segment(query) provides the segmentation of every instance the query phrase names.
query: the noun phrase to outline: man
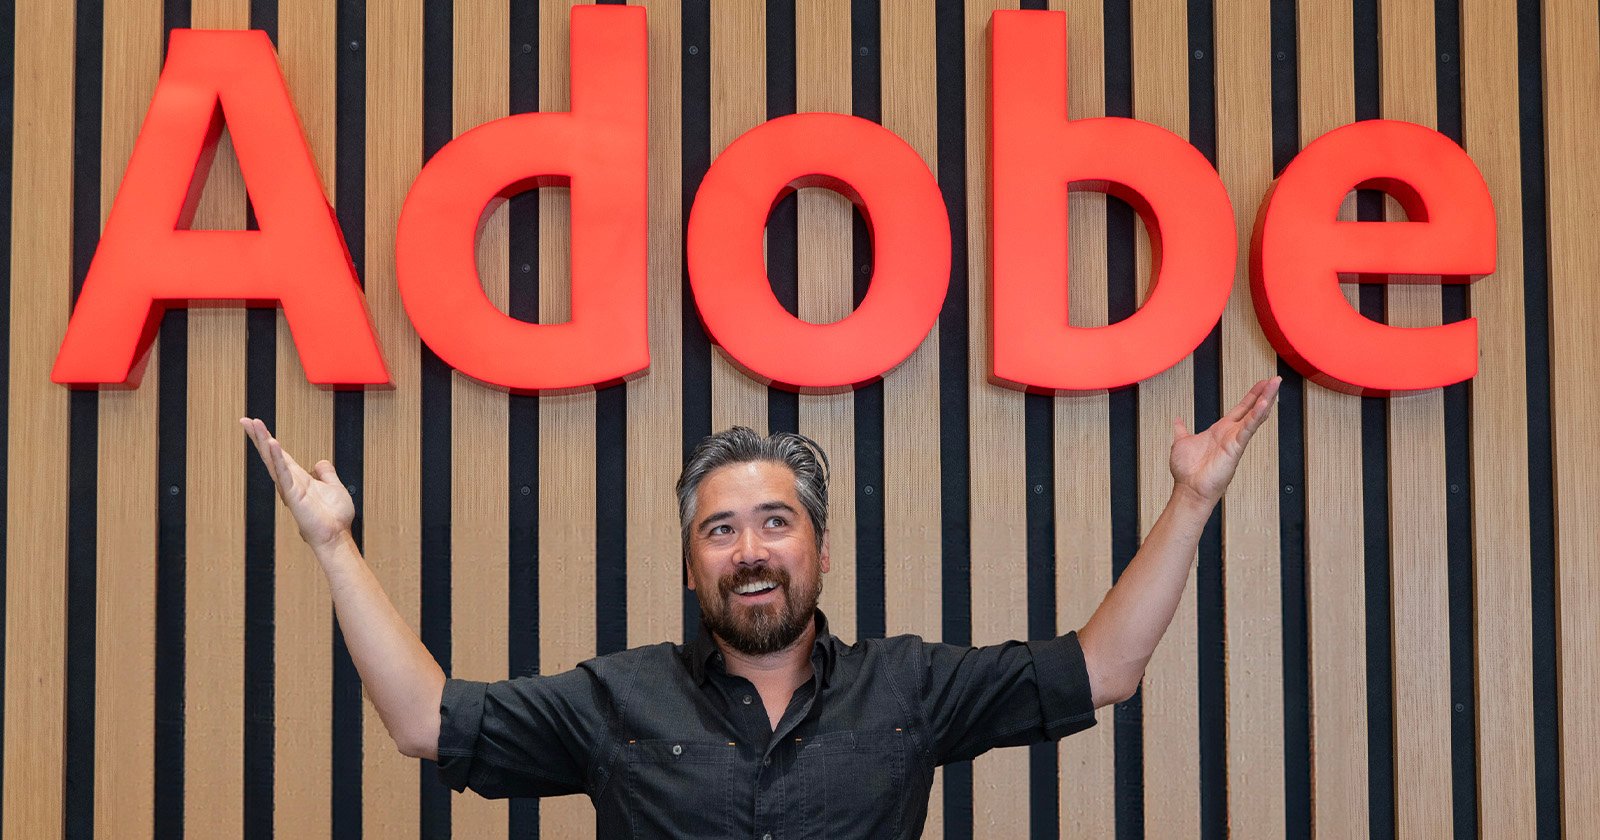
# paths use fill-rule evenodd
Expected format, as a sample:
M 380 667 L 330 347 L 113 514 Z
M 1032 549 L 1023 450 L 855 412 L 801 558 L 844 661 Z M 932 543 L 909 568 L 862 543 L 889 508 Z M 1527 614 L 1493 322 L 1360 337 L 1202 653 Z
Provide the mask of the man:
M 830 634 L 817 604 L 828 558 L 826 458 L 811 440 L 791 433 L 764 437 L 740 427 L 709 437 L 691 454 L 677 485 L 688 584 L 702 605 L 702 632 L 685 646 L 665 643 L 592 659 L 563 674 L 484 682 L 449 679 L 387 599 L 350 538 L 353 501 L 327 460 L 305 472 L 257 420 L 241 420 L 330 581 L 339 623 L 363 684 L 402 753 L 434 760 L 448 785 L 490 797 L 588 794 L 595 804 L 601 837 L 918 837 L 922 832 L 934 767 L 995 748 L 1059 738 L 1095 724 L 1094 709 L 1130 697 L 1176 609 L 1203 526 L 1230 481 L 1248 440 L 1270 411 L 1281 380 L 1257 383 L 1231 411 L 1203 434 L 1190 434 L 1178 420 L 1169 463 L 1175 482 L 1172 497 L 1129 566 L 1082 629 L 1051 640 L 973 648 L 925 642 L 911 635 L 846 644 Z

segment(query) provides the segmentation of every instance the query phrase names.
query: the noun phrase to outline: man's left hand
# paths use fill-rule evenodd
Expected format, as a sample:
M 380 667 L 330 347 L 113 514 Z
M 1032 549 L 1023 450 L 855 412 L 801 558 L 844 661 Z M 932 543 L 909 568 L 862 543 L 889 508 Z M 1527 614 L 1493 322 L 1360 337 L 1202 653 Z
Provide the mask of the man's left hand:
M 1208 504 L 1215 504 L 1226 491 L 1248 442 L 1270 412 L 1281 384 L 1281 376 L 1256 383 L 1237 405 L 1203 433 L 1190 433 L 1181 419 L 1174 419 L 1174 440 L 1169 459 L 1169 465 L 1175 481 L 1175 491 L 1189 491 Z

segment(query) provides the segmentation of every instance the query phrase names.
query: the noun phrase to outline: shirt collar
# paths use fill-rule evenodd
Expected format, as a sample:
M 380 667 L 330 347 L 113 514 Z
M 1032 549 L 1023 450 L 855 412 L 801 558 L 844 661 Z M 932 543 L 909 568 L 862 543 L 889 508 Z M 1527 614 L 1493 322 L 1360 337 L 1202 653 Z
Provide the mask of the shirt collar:
M 721 655 L 709 629 L 702 618 L 697 636 L 686 644 L 683 649 L 691 675 L 697 685 L 703 685 L 712 666 L 722 671 Z M 821 681 L 821 687 L 826 687 L 830 684 L 834 666 L 835 650 L 825 614 L 819 609 L 814 610 L 814 624 L 816 631 L 811 654 L 814 673 Z

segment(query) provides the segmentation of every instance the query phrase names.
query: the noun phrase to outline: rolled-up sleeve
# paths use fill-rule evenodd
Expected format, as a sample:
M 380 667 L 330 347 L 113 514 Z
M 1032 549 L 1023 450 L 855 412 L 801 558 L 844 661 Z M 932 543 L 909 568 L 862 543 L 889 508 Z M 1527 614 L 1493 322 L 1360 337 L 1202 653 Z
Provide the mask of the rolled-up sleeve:
M 606 715 L 601 694 L 591 675 L 581 668 L 558 675 L 525 677 L 489 682 L 447 678 L 441 700 L 437 765 L 441 781 L 458 792 L 469 788 L 485 798 L 552 796 L 585 792 L 590 782 L 593 749 L 605 736 Z
M 1062 738 L 1096 724 L 1085 660 L 1074 632 L 1053 639 L 1036 642 L 1010 642 L 981 648 L 925 643 L 925 680 L 922 698 L 929 742 L 937 764 L 969 759 L 996 747 L 1021 745 Z

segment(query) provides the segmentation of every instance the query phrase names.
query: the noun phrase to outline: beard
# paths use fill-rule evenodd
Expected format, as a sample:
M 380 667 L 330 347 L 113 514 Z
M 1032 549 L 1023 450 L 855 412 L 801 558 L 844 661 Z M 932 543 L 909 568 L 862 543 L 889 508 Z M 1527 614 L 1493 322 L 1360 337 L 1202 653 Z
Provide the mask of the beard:
M 696 590 L 704 621 L 708 628 L 735 650 L 747 655 L 765 655 L 784 649 L 795 641 L 812 622 L 821 591 L 821 575 L 814 576 L 812 585 L 793 587 L 789 573 L 781 568 L 760 566 L 742 568 L 719 580 L 714 592 L 703 586 Z M 776 602 L 756 605 L 735 604 L 741 597 L 734 590 L 748 584 L 772 581 L 781 587 L 782 598 Z

